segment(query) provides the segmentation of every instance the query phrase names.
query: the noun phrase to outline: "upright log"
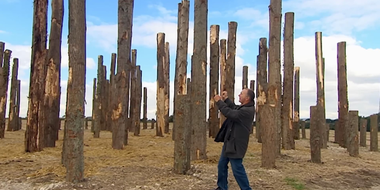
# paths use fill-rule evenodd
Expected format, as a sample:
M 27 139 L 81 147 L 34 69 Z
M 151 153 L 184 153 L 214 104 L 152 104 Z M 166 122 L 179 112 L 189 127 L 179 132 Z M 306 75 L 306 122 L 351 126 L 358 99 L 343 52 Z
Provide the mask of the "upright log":
M 18 129 L 18 125 L 19 119 L 17 113 L 17 103 L 18 105 L 17 98 L 17 86 L 18 70 L 19 62 L 18 58 L 14 58 L 13 61 L 12 71 L 11 82 L 9 106 L 9 117 L 7 131 L 17 131 Z
M 5 48 L 5 43 L 0 41 L 0 67 L 2 67 L 3 61 L 4 52 Z
M 116 85 L 115 81 L 116 75 L 115 76 L 116 64 L 116 53 L 112 53 L 111 56 L 110 76 L 109 83 L 109 87 L 108 92 L 109 90 L 108 103 L 108 119 L 108 130 L 112 132 L 113 128 L 112 114 L 113 110 L 113 102 L 115 99 Z
M 117 67 L 117 73 L 115 78 L 116 86 L 117 96 L 113 105 L 113 113 L 112 118 L 113 122 L 112 127 L 113 127 L 112 138 L 112 147 L 115 149 L 123 149 L 124 145 L 128 144 L 128 126 L 125 125 L 128 123 L 129 91 L 129 81 L 130 57 L 132 38 L 133 8 L 134 10 L 134 0 L 118 0 L 118 34 Z
M 152 120 L 151 123 L 151 129 L 154 129 L 155 125 L 155 121 L 156 122 L 153 118 Z
M 156 136 L 160 136 L 163 137 L 165 126 L 165 84 L 164 73 L 165 51 L 165 34 L 163 33 L 157 33 L 157 90 L 156 101 L 157 111 L 156 109 L 157 115 L 157 119 Z
M 101 130 L 106 130 L 107 116 L 107 103 L 108 101 L 106 97 L 107 97 L 107 75 L 106 77 L 107 73 L 106 67 L 107 66 L 103 65 L 102 70 L 102 78 L 101 89 L 102 87 L 101 93 L 102 91 L 101 96 Z
M 169 42 L 166 42 L 165 45 L 165 59 L 163 67 L 164 73 L 164 96 L 165 100 L 164 105 L 165 103 L 164 114 L 165 124 L 164 129 L 164 133 L 167 134 L 169 133 L 169 120 L 170 96 L 170 46 Z M 141 89 L 140 91 L 140 96 L 141 94 Z
M 190 4 L 188 0 L 182 0 L 182 2 L 178 4 L 178 23 L 177 36 L 176 59 L 175 69 L 174 92 L 174 103 L 173 107 L 174 107 L 173 113 L 174 117 L 173 119 L 175 120 L 176 101 L 176 97 L 179 91 L 184 91 L 186 94 L 187 90 L 186 88 L 187 66 L 188 43 L 189 23 L 189 8 Z M 173 122 L 173 133 L 172 138 L 174 141 L 174 135 L 176 134 L 175 129 L 175 122 Z
M 274 126 L 277 130 L 277 137 L 272 143 L 277 143 L 277 154 L 279 157 L 281 150 L 281 101 L 282 103 L 281 96 L 282 98 L 281 91 L 281 34 L 282 0 L 271 0 L 269 8 L 269 20 L 270 24 L 269 31 L 269 49 L 268 70 L 268 97 L 267 102 L 271 105 L 275 106 L 274 113 L 272 118 L 275 122 Z M 266 117 L 273 114 L 268 114 L 263 117 Z M 271 93 L 269 90 L 272 90 Z
M 147 129 L 147 87 L 144 87 L 143 90 L 143 129 Z
M 294 12 L 286 12 L 285 15 L 284 38 L 284 69 L 283 92 L 283 98 L 282 115 L 281 120 L 282 118 L 282 148 L 286 150 L 295 149 L 295 144 L 294 137 L 293 133 L 295 132 L 293 125 L 293 92 L 294 58 Z
M 5 124 L 6 118 L 5 120 L 6 111 L 6 107 L 8 90 L 9 76 L 10 60 L 12 51 L 7 49 L 4 53 L 4 61 L 2 67 L 0 67 L 0 87 L 1 85 L 0 92 L 0 139 L 3 138 L 4 138 L 5 132 Z
M 67 88 L 66 116 L 65 125 L 67 132 L 65 142 L 66 140 L 66 154 L 67 158 L 66 169 L 66 181 L 69 182 L 77 183 L 82 181 L 84 177 L 84 167 L 83 144 L 83 138 L 84 134 L 83 127 L 83 119 L 85 107 L 84 104 L 85 100 L 86 62 L 86 11 L 85 7 L 86 1 L 69 1 L 69 58 L 69 76 Z
M 62 30 L 63 25 L 64 5 L 64 0 L 51 0 L 52 13 L 49 40 L 49 49 L 48 53 L 47 58 L 48 63 L 47 68 L 45 89 L 43 106 L 44 104 L 44 119 L 43 123 L 45 130 L 45 147 L 55 147 L 55 142 L 58 138 L 58 126 L 60 126 L 60 120 L 59 115 L 60 115 L 61 75 L 61 52 Z
M 225 89 L 223 89 L 227 91 L 229 99 L 231 99 L 234 103 L 235 99 L 234 97 L 235 83 L 235 65 L 236 45 L 237 23 L 238 22 L 229 22 L 228 25 L 228 29 L 227 54 L 225 70 Z
M 137 100 L 136 102 L 137 96 L 137 84 L 137 76 L 136 63 L 137 51 L 136 49 L 132 49 L 132 57 L 130 74 L 131 78 L 130 91 L 130 119 L 130 126 L 129 130 L 130 132 L 134 132 L 137 126 L 136 124 L 137 120 L 136 113 L 137 115 Z M 135 133 L 134 133 L 135 135 L 137 134 Z
M 261 167 L 268 169 L 276 168 L 275 161 L 277 154 L 277 145 L 276 141 L 277 137 L 277 132 L 276 121 L 272 119 L 275 117 L 275 105 L 267 103 L 262 106 L 260 116 L 262 120 L 261 126 L 262 138 L 262 150 Z M 269 91 L 272 92 L 272 90 Z
M 192 136 L 191 153 L 191 160 L 202 159 L 207 159 L 206 150 L 206 145 L 207 141 L 206 136 L 206 96 L 207 92 L 206 87 L 207 75 L 206 71 L 207 71 L 207 26 L 208 15 L 207 17 L 208 9 L 208 0 L 194 0 L 194 30 L 193 51 L 193 55 L 191 65 L 191 94 L 190 99 L 191 103 L 190 105 L 192 114 L 191 115 Z
M 18 118 L 18 121 L 16 130 L 21 130 L 22 128 L 22 122 L 20 116 L 19 117 L 20 112 L 20 108 L 21 102 L 20 103 L 21 95 L 21 81 L 19 80 L 17 80 L 17 87 L 16 104 L 15 102 L 16 106 L 16 109 L 15 114 L 16 112 L 15 118 Z
M 317 71 L 316 75 L 317 97 L 317 105 L 319 105 L 321 109 L 318 109 L 318 111 L 322 112 L 317 115 L 321 117 L 318 121 L 319 121 L 318 127 L 321 132 L 321 139 L 320 144 L 321 142 L 321 148 L 327 149 L 326 128 L 325 108 L 324 81 L 324 62 L 322 48 L 322 32 L 316 32 L 315 35 L 315 45 L 316 67 L 316 71 Z
M 136 67 L 137 76 L 136 87 L 136 106 L 135 121 L 136 119 L 134 135 L 136 136 L 140 135 L 140 131 L 141 127 L 140 128 L 141 110 L 142 90 L 142 72 L 139 65 L 137 66 Z
M 227 48 L 226 43 L 227 43 L 226 39 L 221 39 L 220 42 L 220 79 L 220 90 L 221 92 L 226 90 L 226 83 L 227 75 L 226 77 L 227 72 L 226 63 L 226 54 Z M 219 124 L 219 128 L 221 128 L 221 126 L 226 119 L 224 115 L 222 114 L 220 114 L 219 117 L 220 119 Z
M 294 130 L 294 139 L 298 140 L 299 138 L 300 140 L 300 67 L 295 67 L 294 70 L 294 110 L 293 114 L 294 114 L 293 120 L 294 118 L 294 124 L 293 122 Z M 304 133 L 304 129 L 302 129 L 302 136 L 303 139 L 307 137 L 303 134 Z
M 305 125 L 305 121 L 301 120 L 300 123 L 301 123 L 301 127 L 300 125 L 302 132 L 302 139 L 306 139 L 306 134 Z
M 250 80 L 250 89 L 255 92 L 255 80 Z M 256 120 L 252 122 L 252 124 L 250 134 L 253 134 L 254 124 L 256 123 L 257 119 Z M 256 107 L 257 109 L 257 105 L 256 103 Z
M 338 142 L 341 147 L 346 147 L 346 131 L 348 124 L 348 110 L 349 108 L 348 99 L 347 80 L 346 59 L 346 42 L 340 42 L 337 44 L 338 58 L 338 119 L 339 123 L 338 124 L 338 128 L 336 128 L 337 137 L 336 137 Z
M 378 151 L 378 114 L 374 114 L 370 116 L 370 151 Z
M 248 66 L 243 66 L 242 81 L 242 89 L 248 88 Z
M 219 81 L 219 36 L 220 26 L 218 25 L 211 25 L 210 30 L 210 68 L 209 91 L 209 119 L 208 123 L 209 131 L 209 137 L 215 138 L 218 132 L 219 128 L 218 108 L 216 106 L 214 100 L 214 96 L 218 94 L 219 94 L 219 85 L 218 87 Z
M 104 108 L 106 109 L 102 110 L 105 112 L 103 112 L 105 120 L 104 121 L 104 130 L 111 131 L 110 124 L 110 120 L 111 120 L 110 116 L 111 110 L 109 103 L 110 89 L 110 82 L 107 78 L 105 81 L 104 88 L 104 97 L 103 101 L 104 103 Z
M 268 86 L 267 77 L 267 39 L 265 38 L 260 38 L 259 43 L 259 54 L 257 58 L 258 59 L 257 64 L 257 70 L 256 79 L 257 83 L 256 94 L 257 101 L 256 120 L 256 139 L 257 137 L 259 143 L 263 142 L 262 141 L 262 134 L 260 125 L 263 125 L 262 119 L 260 114 L 262 108 L 266 102 L 267 96 L 267 84 Z
M 96 113 L 97 115 L 96 108 L 96 94 L 97 80 L 95 77 L 93 80 L 93 89 L 92 93 L 93 91 L 92 106 L 92 113 L 91 128 L 91 132 L 95 133 L 95 127 Z
M 187 78 L 187 84 L 186 82 L 187 86 L 187 93 L 190 94 L 191 92 L 191 79 L 189 78 Z
M 95 99 L 95 112 L 96 114 L 94 122 L 94 133 L 93 137 L 96 138 L 100 138 L 100 132 L 102 128 L 102 123 L 103 117 L 102 110 L 102 106 L 103 100 L 102 102 L 103 92 L 103 86 L 104 80 L 103 75 L 104 77 L 103 70 L 103 57 L 104 56 L 100 55 L 98 57 L 98 61 L 97 80 L 97 85 Z
M 366 147 L 366 143 L 367 141 L 366 137 L 367 131 L 367 119 L 361 118 L 360 121 L 360 146 L 365 147 Z
M 347 138 L 347 150 L 350 156 L 355 157 L 359 156 L 359 143 L 358 130 L 359 118 L 358 111 L 354 111 L 350 110 L 349 113 L 349 121 L 348 128 L 347 133 L 348 131 Z
M 320 144 L 321 136 L 321 129 L 317 127 L 319 127 L 319 121 L 322 117 L 319 116 L 320 112 L 321 113 L 318 109 L 322 109 L 321 108 L 320 106 L 310 106 L 310 142 L 311 158 L 311 162 L 316 163 L 321 163 L 321 142 Z

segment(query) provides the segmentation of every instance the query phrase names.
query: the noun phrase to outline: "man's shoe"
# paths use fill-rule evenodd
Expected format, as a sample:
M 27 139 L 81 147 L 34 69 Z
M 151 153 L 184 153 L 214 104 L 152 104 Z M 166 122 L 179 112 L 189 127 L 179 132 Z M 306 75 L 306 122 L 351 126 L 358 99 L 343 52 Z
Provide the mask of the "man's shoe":
M 215 188 L 217 189 L 213 189 L 216 190 L 223 190 L 219 187 Z

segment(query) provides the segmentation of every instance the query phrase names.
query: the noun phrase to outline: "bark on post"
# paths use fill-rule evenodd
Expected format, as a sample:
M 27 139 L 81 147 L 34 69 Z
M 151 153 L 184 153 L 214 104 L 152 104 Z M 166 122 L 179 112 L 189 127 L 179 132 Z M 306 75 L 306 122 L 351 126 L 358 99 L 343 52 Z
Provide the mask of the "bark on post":
M 211 25 L 210 30 L 210 68 L 209 91 L 209 119 L 208 123 L 209 131 L 209 137 L 215 138 L 218 132 L 219 128 L 218 108 L 216 106 L 214 100 L 214 96 L 218 94 L 219 94 L 219 85 L 218 87 L 219 81 L 219 36 L 220 26 L 218 25 Z
M 17 90 L 16 101 L 16 114 L 15 118 L 19 119 L 18 120 L 17 126 L 16 130 L 21 130 L 22 128 L 22 122 L 20 116 L 19 118 L 20 107 L 21 91 L 21 81 L 19 80 L 17 80 L 17 88 L 16 92 Z
M 349 122 L 347 132 L 348 132 L 347 137 L 347 151 L 348 151 L 350 156 L 355 157 L 359 156 L 359 146 L 358 127 L 359 122 L 358 120 L 359 118 L 358 111 L 351 111 L 350 109 L 349 114 Z
M 254 93 L 255 91 L 255 80 L 250 80 L 250 88 Z M 255 119 L 255 122 L 252 122 L 252 124 L 250 134 L 254 134 L 253 133 L 254 124 L 256 123 L 257 119 Z M 256 103 L 256 107 L 257 109 L 257 105 Z
M 283 98 L 282 115 L 281 120 L 282 118 L 282 148 L 286 150 L 295 149 L 295 144 L 294 137 L 293 133 L 295 132 L 293 125 L 293 92 L 294 58 L 294 12 L 286 12 L 285 15 L 284 38 L 284 69 L 283 92 Z
M 165 127 L 164 125 L 164 133 L 167 134 L 169 133 L 169 120 L 170 96 L 170 47 L 169 42 L 166 42 L 165 45 L 165 59 L 163 67 L 164 75 L 164 102 L 165 106 L 164 111 Z
M 137 112 L 137 76 L 136 63 L 137 51 L 136 49 L 132 49 L 131 65 L 130 78 L 131 76 L 130 93 L 130 125 L 129 132 L 135 132 L 135 130 L 137 126 L 136 124 L 137 120 L 136 116 Z M 135 135 L 137 134 L 135 133 L 134 133 Z
M 18 58 L 14 58 L 13 60 L 12 73 L 11 80 L 11 84 L 9 106 L 9 117 L 7 131 L 17 131 L 18 129 L 18 125 L 19 119 L 17 113 L 17 103 L 18 105 L 17 98 L 17 86 L 18 70 L 19 62 Z
M 158 136 L 163 137 L 165 125 L 165 86 L 164 73 L 165 51 L 165 34 L 163 33 L 158 33 L 157 36 L 157 88 L 156 101 L 157 111 L 156 109 L 157 115 L 157 119 L 156 136 Z
M 109 87 L 108 92 L 109 90 L 108 103 L 108 130 L 112 132 L 113 128 L 112 114 L 113 110 L 113 104 L 115 100 L 115 96 L 116 88 L 115 80 L 116 60 L 116 53 L 112 53 L 111 56 L 110 76 L 109 83 Z
M 310 106 L 310 140 L 311 158 L 311 162 L 316 163 L 321 163 L 321 142 L 320 144 L 321 136 L 321 129 L 317 127 L 319 127 L 320 120 L 322 117 L 321 118 L 319 114 L 322 113 L 317 109 L 321 109 L 321 107 L 319 106 Z
M 4 53 L 4 61 L 2 67 L 0 67 L 0 87 L 1 85 L 0 92 L 0 138 L 4 138 L 5 133 L 6 109 L 7 98 L 8 90 L 9 76 L 10 60 L 12 51 L 7 49 Z
M 248 88 L 248 66 L 243 66 L 242 81 L 242 90 L 246 88 Z
M 83 128 L 83 119 L 85 106 L 84 105 L 85 98 L 86 64 L 86 12 L 85 8 L 86 0 L 81 1 L 69 1 L 69 47 L 69 70 L 70 70 L 67 89 L 66 115 L 65 126 L 67 132 L 65 142 L 66 140 L 66 154 L 67 158 L 66 169 L 66 181 L 69 182 L 77 183 L 82 181 L 84 177 L 84 167 L 83 144 L 83 137 L 84 133 Z
M 173 119 L 175 120 L 176 101 L 176 97 L 179 91 L 184 91 L 186 94 L 187 90 L 186 86 L 187 68 L 188 41 L 189 25 L 189 8 L 190 4 L 188 0 L 182 0 L 182 2 L 178 4 L 178 23 L 177 36 L 176 59 L 175 69 L 174 92 L 174 108 L 173 113 L 174 117 Z M 173 122 L 173 132 L 172 139 L 175 139 L 174 135 L 176 134 L 175 129 L 175 122 Z
M 45 139 L 45 147 L 55 147 L 55 142 L 58 138 L 58 126 L 60 126 L 60 120 L 59 116 L 60 112 L 60 97 L 61 91 L 60 87 L 61 75 L 61 52 L 62 30 L 63 25 L 64 5 L 64 0 L 51 0 L 52 13 L 51 24 L 49 39 L 49 49 L 47 57 L 48 64 L 47 67 L 46 80 L 44 98 L 44 117 Z
M 306 139 L 306 134 L 305 125 L 305 121 L 300 121 L 301 125 L 302 135 L 302 139 Z
M 93 137 L 96 138 L 100 138 L 100 133 L 102 126 L 103 115 L 102 112 L 102 107 L 103 100 L 102 102 L 103 92 L 103 86 L 104 80 L 103 75 L 104 77 L 103 70 L 103 57 L 104 56 L 100 55 L 98 57 L 98 61 L 97 80 L 97 85 L 95 99 L 95 110 L 96 116 L 94 122 L 94 133 Z
M 93 92 L 92 107 L 92 112 L 91 127 L 91 132 L 95 132 L 95 123 L 97 111 L 96 113 L 96 94 L 97 80 L 95 77 L 93 80 Z
M 192 114 L 191 115 L 192 134 L 191 141 L 191 160 L 203 159 L 207 159 L 206 146 L 207 142 L 206 135 L 206 89 L 207 73 L 206 75 L 207 67 L 207 33 L 208 29 L 207 26 L 208 0 L 194 0 L 194 29 L 193 52 L 191 64 L 191 84 L 190 105 Z
M 315 47 L 316 65 L 316 69 L 317 73 L 316 74 L 317 96 L 317 105 L 322 109 L 317 110 L 321 112 L 317 115 L 321 117 L 318 121 L 319 121 L 318 127 L 321 132 L 321 139 L 320 144 L 321 142 L 321 148 L 327 149 L 326 129 L 325 126 L 326 122 L 325 115 L 325 107 L 324 82 L 324 62 L 322 48 L 322 32 L 316 32 L 315 35 Z
M 228 28 L 227 55 L 225 71 L 225 90 L 227 91 L 229 99 L 230 99 L 234 102 L 235 101 L 234 97 L 235 83 L 235 65 L 236 45 L 237 23 L 238 22 L 229 22 L 228 24 Z
M 151 129 L 154 129 L 155 125 L 155 121 L 156 120 L 152 119 L 151 124 Z
M 2 67 L 3 63 L 3 59 L 5 47 L 5 43 L 0 41 L 0 67 Z
M 282 0 L 271 0 L 269 8 L 269 20 L 270 24 L 269 33 L 269 49 L 268 70 L 268 100 L 267 102 L 271 105 L 275 106 L 274 113 L 274 117 L 270 118 L 276 122 L 274 126 L 277 130 L 277 137 L 273 143 L 276 143 L 277 147 L 277 156 L 279 156 L 281 151 L 281 102 L 282 104 L 281 95 L 281 34 Z M 263 117 L 266 117 L 273 114 L 268 114 Z M 271 93 L 269 90 L 272 90 Z
M 266 102 L 267 96 L 267 84 L 268 86 L 267 77 L 267 39 L 265 38 L 260 38 L 259 43 L 259 52 L 257 64 L 257 76 L 256 74 L 257 80 L 256 78 L 257 82 L 256 94 L 257 100 L 256 105 L 257 103 L 256 118 L 256 139 L 257 137 L 259 143 L 263 142 L 262 141 L 262 133 L 260 125 L 263 125 L 263 121 L 261 115 L 260 115 L 262 107 L 263 107 Z
M 128 142 L 128 126 L 126 129 L 126 124 L 128 121 L 129 91 L 129 78 L 130 76 L 129 71 L 130 67 L 130 63 L 128 63 L 130 59 L 131 46 L 132 40 L 132 25 L 134 4 L 134 0 L 118 0 L 118 39 L 117 74 L 114 81 L 118 81 L 116 89 L 117 93 L 117 97 L 115 102 L 113 105 L 113 113 L 112 118 L 113 122 L 112 143 L 112 147 L 115 149 L 122 149 Z
M 106 75 L 107 75 L 106 71 L 106 67 L 107 66 L 103 65 L 102 70 L 102 72 L 101 95 L 101 130 L 106 130 L 107 116 L 107 103 L 108 101 L 106 97 L 107 97 L 107 79 Z
M 147 129 L 147 87 L 144 87 L 143 90 L 143 129 Z
M 366 143 L 367 139 L 366 141 L 367 127 L 367 119 L 361 118 L 360 121 L 360 146 L 365 147 L 366 147 Z
M 328 142 L 329 142 L 330 126 L 330 123 L 327 123 L 326 121 L 325 126 L 326 134 L 325 132 L 326 140 L 326 145 L 327 143 Z
M 339 42 L 337 46 L 338 54 L 338 118 L 339 122 L 338 127 L 336 130 L 337 140 L 340 146 L 345 147 L 346 147 L 346 131 L 348 123 L 348 111 L 349 107 L 347 91 L 347 81 L 346 60 L 346 42 Z
M 374 114 L 370 116 L 370 151 L 378 151 L 378 114 Z
M 277 154 L 277 146 L 278 146 L 276 142 L 277 136 L 277 132 L 276 121 L 272 119 L 275 117 L 275 105 L 267 103 L 262 106 L 260 115 L 264 116 L 266 117 L 261 117 L 262 121 L 261 125 L 262 139 L 262 150 L 261 167 L 268 169 L 272 169 L 276 167 L 275 162 L 275 161 Z M 269 90 L 272 91 L 274 90 Z
M 142 72 L 139 65 L 137 66 L 136 67 L 137 76 L 136 87 L 136 100 L 135 105 L 136 110 L 135 115 L 135 129 L 134 134 L 135 136 L 139 136 L 140 135 L 140 131 L 141 127 L 140 128 L 141 110 L 142 90 Z
M 226 83 L 227 75 L 226 77 L 227 72 L 226 63 L 226 50 L 227 52 L 226 45 L 226 39 L 221 39 L 220 42 L 220 79 L 220 92 L 222 92 L 226 90 Z M 219 116 L 220 119 L 219 124 L 219 128 L 221 128 L 221 126 L 226 119 L 224 115 L 220 113 Z
M 294 129 L 294 139 L 296 140 L 300 139 L 300 67 L 295 67 L 294 72 L 294 112 L 294 125 L 293 123 Z M 302 129 L 302 137 L 303 139 L 306 138 L 304 134 L 304 129 Z
M 187 83 L 186 81 L 187 87 L 187 93 L 190 94 L 191 92 L 191 79 L 189 78 L 187 78 Z

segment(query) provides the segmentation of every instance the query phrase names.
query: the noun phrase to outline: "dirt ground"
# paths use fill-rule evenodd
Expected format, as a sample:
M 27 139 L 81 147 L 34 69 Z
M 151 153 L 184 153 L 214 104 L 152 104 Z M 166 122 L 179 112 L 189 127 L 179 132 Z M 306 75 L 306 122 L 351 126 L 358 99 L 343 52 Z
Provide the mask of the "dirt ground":
M 0 189 L 5 190 L 54 190 L 90 189 L 99 190 L 135 190 L 139 189 L 154 190 L 210 190 L 216 187 L 217 169 L 217 164 L 222 144 L 216 143 L 210 138 L 208 139 L 207 150 L 208 159 L 206 160 L 192 162 L 192 168 L 188 175 L 178 175 L 172 173 L 174 143 L 169 135 L 163 138 L 155 137 L 155 129 L 141 130 L 141 136 L 129 135 L 129 143 L 124 150 L 112 150 L 111 145 L 111 133 L 102 131 L 99 139 L 93 139 L 90 130 L 85 130 L 84 150 L 85 162 L 85 181 L 75 185 L 65 182 L 65 168 L 61 165 L 62 131 L 56 148 L 46 148 L 41 152 L 31 154 L 23 152 L 25 125 L 23 130 L 15 132 L 6 132 L 5 139 L 0 139 Z M 277 169 L 267 170 L 261 168 L 261 146 L 252 135 L 244 163 L 251 185 L 253 189 L 274 189 L 278 190 L 287 189 L 336 189 L 380 189 L 380 152 L 370 152 L 364 147 L 360 147 L 360 157 L 354 158 L 349 156 L 346 150 L 330 142 L 327 149 L 322 149 L 322 158 L 323 164 L 314 164 L 309 162 L 310 156 L 309 139 L 296 141 L 296 150 L 282 151 L 282 156 L 276 160 Z M 239 189 L 230 170 L 229 180 L 230 190 L 235 190 Z M 333 131 L 330 131 L 330 140 L 333 140 Z M 369 145 L 369 134 L 367 134 L 368 140 Z

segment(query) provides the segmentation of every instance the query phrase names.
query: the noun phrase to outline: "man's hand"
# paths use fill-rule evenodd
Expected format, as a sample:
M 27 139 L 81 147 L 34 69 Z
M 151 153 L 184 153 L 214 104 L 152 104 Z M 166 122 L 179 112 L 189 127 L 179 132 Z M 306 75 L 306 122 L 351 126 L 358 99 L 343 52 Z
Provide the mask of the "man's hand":
M 214 101 L 217 102 L 222 99 L 222 97 L 218 95 L 215 95 L 214 97 Z
M 228 98 L 228 94 L 227 91 L 223 91 L 221 95 L 223 100 L 223 101 L 227 99 Z

